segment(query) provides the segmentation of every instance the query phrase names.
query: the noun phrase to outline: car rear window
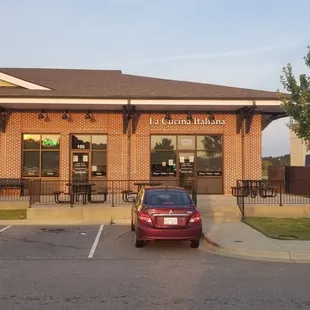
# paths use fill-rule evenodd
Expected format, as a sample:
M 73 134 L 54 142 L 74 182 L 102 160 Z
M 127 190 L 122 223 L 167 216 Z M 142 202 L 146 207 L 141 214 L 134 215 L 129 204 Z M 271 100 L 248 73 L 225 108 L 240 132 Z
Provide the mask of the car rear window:
M 172 205 L 183 206 L 187 206 L 192 204 L 192 201 L 188 193 L 182 191 L 162 190 L 151 190 L 146 192 L 146 194 L 144 203 L 149 206 L 161 206 Z

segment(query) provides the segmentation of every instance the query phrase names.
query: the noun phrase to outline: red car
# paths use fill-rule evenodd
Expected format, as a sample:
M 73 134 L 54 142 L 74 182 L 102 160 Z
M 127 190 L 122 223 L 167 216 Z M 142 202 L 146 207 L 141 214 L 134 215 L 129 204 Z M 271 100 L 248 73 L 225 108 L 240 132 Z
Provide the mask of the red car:
M 202 223 L 200 214 L 195 205 L 192 199 L 186 190 L 182 188 L 168 187 L 157 187 L 142 188 L 138 194 L 132 208 L 131 225 L 132 232 L 135 231 L 135 247 L 143 247 L 146 241 L 157 240 L 190 240 L 192 248 L 198 248 L 202 234 Z

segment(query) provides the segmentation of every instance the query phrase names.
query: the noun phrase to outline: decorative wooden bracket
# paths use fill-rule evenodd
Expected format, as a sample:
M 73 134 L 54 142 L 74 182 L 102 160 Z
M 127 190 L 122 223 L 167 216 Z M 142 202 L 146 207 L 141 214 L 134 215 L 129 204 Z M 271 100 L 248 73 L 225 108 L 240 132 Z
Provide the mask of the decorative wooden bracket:
M 130 108 L 131 110 L 130 104 L 126 105 L 124 105 L 123 108 L 123 134 L 125 134 L 126 133 L 128 129 L 128 125 L 131 117 Z
M 238 110 L 237 113 L 236 122 L 237 120 L 237 134 L 239 134 L 245 121 L 246 121 L 246 133 L 247 135 L 250 131 L 253 119 L 253 117 L 255 114 L 256 105 L 254 105 L 250 107 L 244 107 Z
M 141 114 L 142 113 L 137 113 L 136 109 L 135 111 L 135 106 L 131 107 L 133 108 L 132 117 L 132 133 L 136 133 L 137 128 L 138 124 Z
M 123 106 L 123 131 L 124 135 L 128 130 L 128 127 L 131 120 L 132 126 L 132 133 L 135 133 L 137 128 L 137 126 L 140 116 L 140 114 L 136 112 L 135 106 L 132 106 L 129 101 L 128 104 Z
M 255 112 L 256 106 L 254 106 L 250 107 L 247 111 L 246 116 L 246 134 L 249 134 L 251 127 L 253 119 Z
M 6 131 L 8 115 L 8 113 L 4 108 L 0 107 L 0 130 L 3 134 Z
M 288 116 L 286 113 L 280 112 L 282 113 L 275 113 L 269 114 L 269 115 L 270 116 L 267 119 L 263 117 L 262 120 L 262 130 L 264 130 L 270 123 L 274 121 Z M 267 114 L 263 115 L 263 116 L 267 117 L 268 115 L 268 114 Z

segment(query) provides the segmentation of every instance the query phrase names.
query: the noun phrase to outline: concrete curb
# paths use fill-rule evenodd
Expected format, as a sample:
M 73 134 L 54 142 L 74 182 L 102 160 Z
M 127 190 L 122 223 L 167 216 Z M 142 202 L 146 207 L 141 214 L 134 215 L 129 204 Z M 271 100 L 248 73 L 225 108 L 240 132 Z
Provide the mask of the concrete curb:
M 208 232 L 204 232 L 203 235 L 204 240 L 209 243 L 212 247 L 212 251 L 216 254 L 222 255 L 228 257 L 245 259 L 261 261 L 274 262 L 297 263 L 310 263 L 310 252 L 296 252 L 280 251 L 276 252 L 255 250 L 245 250 L 235 247 L 229 247 L 223 246 L 214 241 L 212 237 Z
M 203 237 L 208 243 L 214 247 L 216 247 L 218 249 L 222 248 L 219 244 L 212 240 L 212 239 L 211 235 L 207 232 L 203 232 Z

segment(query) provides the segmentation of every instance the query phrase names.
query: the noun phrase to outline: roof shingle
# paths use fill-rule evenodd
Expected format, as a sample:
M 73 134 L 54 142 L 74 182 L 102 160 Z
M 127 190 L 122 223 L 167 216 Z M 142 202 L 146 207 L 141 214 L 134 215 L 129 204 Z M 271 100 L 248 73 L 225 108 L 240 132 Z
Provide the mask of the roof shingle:
M 0 97 L 30 97 L 95 98 L 104 98 L 115 99 L 119 98 L 128 99 L 234 99 L 263 100 L 274 100 L 278 99 L 278 93 L 274 92 L 208 84 L 164 79 L 123 74 L 120 70 L 94 70 L 72 69 L 54 69 L 32 68 L 0 68 L 0 72 L 4 73 L 29 82 L 50 88 L 52 90 L 30 90 L 22 88 L 14 88 L 0 87 Z

